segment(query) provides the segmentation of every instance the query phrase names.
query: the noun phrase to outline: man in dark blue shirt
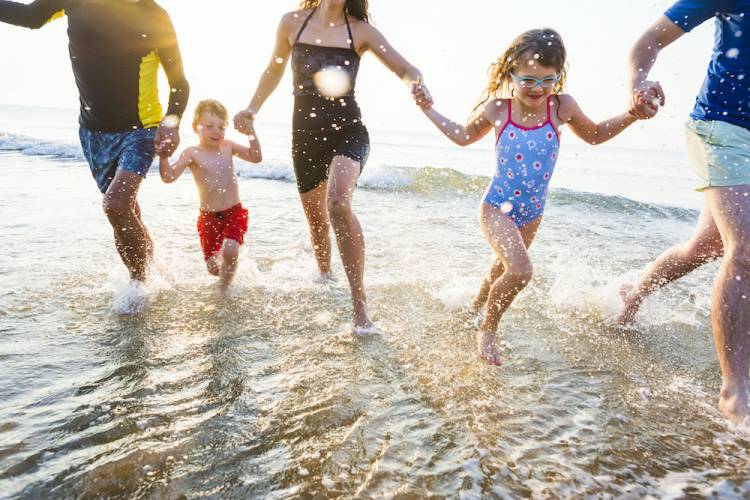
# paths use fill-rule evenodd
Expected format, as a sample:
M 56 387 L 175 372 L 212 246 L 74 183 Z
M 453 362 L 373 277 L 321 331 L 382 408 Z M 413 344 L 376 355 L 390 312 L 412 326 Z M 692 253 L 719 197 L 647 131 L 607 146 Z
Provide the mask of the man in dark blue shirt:
M 172 153 L 179 144 L 178 122 L 187 105 L 189 90 L 174 29 L 167 13 L 152 0 L 36 0 L 29 4 L 0 0 L 0 21 L 34 29 L 39 28 L 58 18 L 67 17 L 70 58 L 80 97 L 80 138 L 84 154 L 99 188 L 104 195 L 104 209 L 114 231 L 116 246 L 134 281 L 145 280 L 147 263 L 152 252 L 152 242 L 143 223 L 136 198 L 140 184 L 153 160 L 156 140 L 165 152 Z M 159 102 L 157 85 L 159 66 L 164 67 L 171 89 L 168 108 L 165 115 Z
M 625 305 L 620 317 L 622 323 L 631 322 L 644 298 L 653 291 L 711 261 L 724 257 L 713 290 L 712 321 L 715 342 L 723 377 L 719 408 L 729 420 L 740 423 L 750 418 L 750 384 L 748 377 L 750 358 L 750 0 L 679 0 L 636 43 L 631 56 L 631 88 L 633 92 L 633 105 L 638 116 L 647 114 L 649 105 L 664 104 L 664 92 L 659 84 L 648 80 L 648 75 L 662 49 L 707 20 L 714 19 L 716 32 L 715 44 L 707 75 L 687 124 L 687 151 L 700 179 L 697 189 L 705 194 L 705 205 L 694 234 L 689 241 L 666 251 L 651 264 L 639 282 L 623 291 Z

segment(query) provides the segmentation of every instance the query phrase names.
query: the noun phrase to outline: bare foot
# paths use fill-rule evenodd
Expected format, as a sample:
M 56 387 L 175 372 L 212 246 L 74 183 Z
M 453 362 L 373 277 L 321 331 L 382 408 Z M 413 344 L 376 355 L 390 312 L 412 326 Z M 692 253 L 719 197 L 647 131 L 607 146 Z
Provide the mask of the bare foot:
M 353 329 L 355 334 L 360 335 L 367 335 L 374 332 L 374 326 L 368 315 L 366 302 L 361 300 L 354 303 L 353 314 Z
M 478 353 L 480 358 L 490 364 L 498 367 L 502 363 L 499 350 L 496 343 L 496 333 L 485 332 L 479 329 L 476 335 Z
M 615 322 L 620 325 L 625 326 L 633 323 L 642 302 L 642 298 L 633 293 L 634 288 L 632 284 L 624 284 L 620 289 L 620 295 L 624 304 L 622 309 Z
M 750 389 L 746 388 L 736 390 L 722 389 L 719 402 L 718 407 L 722 414 L 730 421 L 736 424 L 745 424 L 750 422 Z

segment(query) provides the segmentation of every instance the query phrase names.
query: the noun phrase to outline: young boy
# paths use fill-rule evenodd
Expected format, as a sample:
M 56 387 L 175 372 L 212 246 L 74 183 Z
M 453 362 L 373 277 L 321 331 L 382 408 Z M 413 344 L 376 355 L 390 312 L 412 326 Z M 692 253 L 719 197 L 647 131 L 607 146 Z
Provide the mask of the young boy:
M 229 114 L 222 104 L 214 100 L 204 100 L 197 105 L 192 128 L 199 135 L 199 145 L 186 149 L 174 165 L 170 165 L 168 156 L 160 151 L 160 174 L 164 182 L 171 183 L 178 179 L 185 169 L 189 168 L 197 186 L 200 198 L 200 213 L 197 224 L 202 248 L 209 273 L 220 278 L 219 286 L 222 292 L 227 290 L 234 276 L 240 247 L 248 227 L 248 211 L 241 205 L 233 161 L 234 156 L 258 164 L 262 159 L 261 147 L 253 131 L 249 131 L 249 148 L 224 139 Z

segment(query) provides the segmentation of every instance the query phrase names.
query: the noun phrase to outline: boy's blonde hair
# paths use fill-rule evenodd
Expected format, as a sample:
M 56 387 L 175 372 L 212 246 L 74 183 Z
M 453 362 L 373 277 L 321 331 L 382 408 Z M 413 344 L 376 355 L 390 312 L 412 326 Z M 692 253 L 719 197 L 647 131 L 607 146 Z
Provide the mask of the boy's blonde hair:
M 225 106 L 218 101 L 211 99 L 199 101 L 196 107 L 193 121 L 193 125 L 197 125 L 202 114 L 206 113 L 210 113 L 224 120 L 225 124 L 228 123 L 228 112 Z

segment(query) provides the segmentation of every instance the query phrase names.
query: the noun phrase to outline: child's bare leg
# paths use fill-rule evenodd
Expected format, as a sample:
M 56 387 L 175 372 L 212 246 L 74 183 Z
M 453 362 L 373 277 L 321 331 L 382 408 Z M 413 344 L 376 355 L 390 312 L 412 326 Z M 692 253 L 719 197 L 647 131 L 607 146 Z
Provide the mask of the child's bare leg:
M 702 211 L 694 233 L 689 241 L 675 246 L 662 253 L 647 269 L 645 274 L 634 285 L 624 285 L 621 290 L 624 305 L 617 319 L 617 323 L 624 325 L 632 323 L 643 301 L 647 296 L 664 286 L 686 275 L 707 263 L 723 256 L 723 246 L 720 234 L 713 217 L 710 208 L 706 205 Z
M 330 224 L 327 209 L 327 182 L 323 182 L 319 186 L 308 192 L 300 194 L 303 207 L 308 222 L 311 241 L 318 268 L 321 275 L 327 277 L 331 275 L 331 242 L 329 232 Z
M 221 252 L 220 287 L 221 291 L 226 291 L 230 285 L 234 277 L 237 267 L 238 258 L 239 258 L 240 243 L 231 239 L 225 239 Z
M 206 260 L 207 269 L 209 273 L 214 276 L 219 276 L 221 269 L 221 257 L 222 259 L 221 251 L 217 252 Z
M 505 271 L 505 267 L 500 259 L 496 258 L 488 275 L 484 279 L 474 300 L 471 307 L 472 311 L 479 312 L 486 304 L 490 289 L 494 283 Z
M 500 259 L 496 258 L 490 271 L 483 281 L 479 291 L 476 296 L 472 305 L 472 310 L 476 312 L 480 311 L 486 304 L 490 289 L 495 282 L 505 271 L 505 267 Z M 529 224 L 520 229 L 521 235 L 528 250 L 534 240 L 543 217 L 539 217 Z
M 487 240 L 504 266 L 504 272 L 491 286 L 488 294 L 486 316 L 477 334 L 477 346 L 480 357 L 491 364 L 500 364 L 500 354 L 496 344 L 496 332 L 502 316 L 518 294 L 531 280 L 533 269 L 527 251 L 527 246 L 521 233 L 512 219 L 502 213 L 501 209 L 483 203 L 480 213 L 481 228 Z M 536 220 L 534 228 L 528 228 L 524 232 L 535 232 L 540 222 Z

